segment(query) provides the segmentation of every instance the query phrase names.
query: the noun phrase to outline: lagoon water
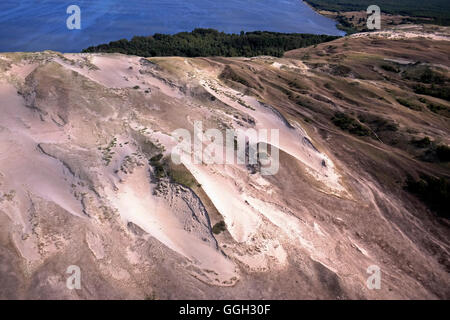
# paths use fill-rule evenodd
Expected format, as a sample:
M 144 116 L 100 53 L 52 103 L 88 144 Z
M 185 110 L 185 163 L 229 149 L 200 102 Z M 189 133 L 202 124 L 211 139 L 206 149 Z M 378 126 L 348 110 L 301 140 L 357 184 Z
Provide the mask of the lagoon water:
M 344 34 L 336 28 L 335 22 L 316 13 L 300 0 L 134 0 L 0 0 L 0 52 L 11 51 L 39 51 L 48 49 L 64 52 L 77 52 L 89 46 L 138 35 L 151 35 L 155 33 L 167 33 L 171 34 L 183 31 L 191 31 L 195 28 L 212 28 L 229 33 L 238 33 L 242 30 L 247 31 L 265 30 L 269 31 L 340 35 Z M 67 30 L 66 21 L 69 16 L 66 12 L 67 7 L 74 4 L 81 8 L 81 30 Z

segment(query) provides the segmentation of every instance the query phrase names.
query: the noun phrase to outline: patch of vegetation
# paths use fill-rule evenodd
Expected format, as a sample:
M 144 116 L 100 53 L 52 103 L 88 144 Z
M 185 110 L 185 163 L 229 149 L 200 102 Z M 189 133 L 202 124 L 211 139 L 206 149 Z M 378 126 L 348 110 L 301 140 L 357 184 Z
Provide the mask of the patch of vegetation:
M 406 190 L 415 195 L 425 203 L 430 209 L 434 211 L 439 215 L 447 219 L 450 219 L 450 212 L 448 209 L 448 205 L 450 202 L 450 183 L 448 179 L 443 177 L 439 178 L 433 177 L 422 173 L 419 180 L 416 180 L 409 176 L 406 181 Z
M 441 162 L 449 162 L 450 160 L 450 147 L 449 147 L 445 145 L 440 145 L 436 147 L 436 154 L 438 158 Z
M 144 158 L 143 157 L 142 155 L 136 152 L 135 152 L 130 155 L 127 155 L 124 157 L 119 169 L 115 170 L 116 175 L 119 171 L 120 171 L 126 174 L 132 173 L 135 167 L 141 167 L 145 165 L 140 161 Z M 122 144 L 118 146 L 122 147 Z
M 11 190 L 7 193 L 4 193 L 3 196 L 0 192 L 0 203 L 4 201 L 4 200 L 9 201 L 9 202 L 14 200 L 16 193 L 16 191 L 15 190 Z
M 353 134 L 360 136 L 371 136 L 370 131 L 367 127 L 363 126 L 355 119 L 341 112 L 337 112 L 331 120 L 335 125 L 343 130 L 347 131 Z
M 424 153 L 421 157 L 421 160 L 429 162 L 450 162 L 450 148 L 446 145 L 438 145 L 428 137 L 425 137 L 421 139 L 415 139 L 411 140 L 411 144 L 418 148 L 423 149 L 427 148 Z
M 361 122 L 368 125 L 373 131 L 377 132 L 381 132 L 388 131 L 395 132 L 399 130 L 398 124 L 390 120 L 374 115 L 371 115 L 367 114 L 365 115 L 359 115 L 358 118 Z
M 167 169 L 168 175 L 171 181 L 192 189 L 194 189 L 201 186 L 190 172 L 183 164 L 177 165 L 171 162 L 167 162 Z
M 199 184 L 197 182 L 190 174 L 185 173 L 187 172 L 175 171 L 170 171 L 170 177 L 173 182 L 180 184 L 187 187 L 191 188 Z
M 418 94 L 428 95 L 431 96 L 449 101 L 450 101 L 450 87 L 444 85 L 441 86 L 433 84 L 430 86 L 420 85 L 416 85 L 414 88 L 414 92 Z
M 113 148 L 117 146 L 117 139 L 115 136 L 111 141 L 105 148 L 99 147 L 98 150 L 100 150 L 102 154 L 102 159 L 105 163 L 105 164 L 107 167 L 110 163 L 112 159 L 112 156 L 116 153 L 112 151 Z
M 158 181 L 163 178 L 169 178 L 171 182 L 179 184 L 189 188 L 200 187 L 201 186 L 190 172 L 189 172 L 183 164 L 177 165 L 173 164 L 169 159 L 163 157 L 163 153 L 160 153 L 149 159 L 149 165 L 153 168 L 153 172 L 156 179 Z
M 291 88 L 293 88 L 301 92 L 307 92 L 308 89 L 310 89 L 306 86 L 300 83 L 299 83 L 297 78 L 295 78 L 295 79 L 288 82 L 288 86 Z
M 213 226 L 212 231 L 213 233 L 217 235 L 226 230 L 226 225 L 224 221 L 221 221 L 217 223 Z
M 424 148 L 428 147 L 432 145 L 432 142 L 429 137 L 425 137 L 422 139 L 418 139 L 420 140 L 415 139 L 411 140 L 411 144 L 412 144 L 418 148 Z
M 410 109 L 417 111 L 421 111 L 422 109 L 422 107 L 421 106 L 414 103 L 408 100 L 401 98 L 397 98 L 396 101 L 400 104 Z
M 391 65 L 387 64 L 383 64 L 382 66 L 381 64 L 381 68 L 385 70 L 385 71 L 397 73 L 401 71 L 397 68 Z
M 446 80 L 446 78 L 440 74 L 436 72 L 435 72 L 429 68 L 426 68 L 424 72 L 420 75 L 419 81 L 423 83 L 432 84 L 443 84 Z
M 438 114 L 443 115 L 447 117 L 450 117 L 450 108 L 446 106 L 432 102 L 431 102 L 426 99 L 422 97 L 418 97 L 418 99 L 421 103 L 425 104 L 428 109 L 432 112 Z
M 166 171 L 165 173 L 164 165 L 161 161 L 163 157 L 163 155 L 161 152 L 160 154 L 153 156 L 149 161 L 150 166 L 153 168 L 155 177 L 158 179 L 160 179 L 166 176 Z
M 349 35 L 355 33 L 358 31 L 353 24 L 353 23 L 350 22 L 346 16 L 342 15 L 337 15 L 336 20 L 338 23 L 337 28 L 341 30 L 346 32 L 348 36 Z
M 214 56 L 237 57 L 249 57 L 261 55 L 269 55 L 279 57 L 283 56 L 284 52 L 295 49 L 309 46 L 336 39 L 336 36 L 305 34 L 293 34 L 261 31 L 251 32 L 236 34 L 228 34 L 212 29 L 196 29 L 191 32 L 182 32 L 174 35 L 156 34 L 152 36 L 135 36 L 131 40 L 123 39 L 85 49 L 81 52 L 100 52 L 129 54 L 146 57 L 163 56 L 201 57 Z
M 332 65 L 332 74 L 338 76 L 344 77 L 348 77 L 351 72 L 351 69 L 348 67 L 344 65 Z
M 426 102 L 426 105 L 429 110 L 434 113 L 450 118 L 450 108 L 442 105 L 428 102 Z
M 224 79 L 233 81 L 241 84 L 247 87 L 249 87 L 253 88 L 253 86 L 243 77 L 238 74 L 233 68 L 228 65 L 227 65 L 219 76 L 220 79 Z

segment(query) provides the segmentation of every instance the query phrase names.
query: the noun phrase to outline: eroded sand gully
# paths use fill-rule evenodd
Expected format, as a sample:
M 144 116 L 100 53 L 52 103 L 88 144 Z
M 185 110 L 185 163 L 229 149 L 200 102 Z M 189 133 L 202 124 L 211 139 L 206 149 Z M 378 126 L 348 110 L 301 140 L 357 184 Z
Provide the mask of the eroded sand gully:
M 66 140 L 62 132 L 54 125 L 44 125 L 33 111 L 26 109 L 21 98 L 17 94 L 15 88 L 4 84 L 0 87 L 0 96 L 2 117 L 0 118 L 1 138 L 1 166 L 4 178 L 8 183 L 9 188 L 22 191 L 21 196 L 25 197 L 27 190 L 39 196 L 55 203 L 75 215 L 82 216 L 82 209 L 80 203 L 73 198 L 69 191 L 70 187 L 69 180 L 71 180 L 70 173 L 58 160 L 50 158 L 42 153 L 37 146 L 38 143 L 62 143 Z
M 324 183 L 331 192 L 338 194 L 342 194 L 345 190 L 340 181 L 340 177 L 334 168 L 333 162 L 324 154 L 319 152 L 311 142 L 311 138 L 306 133 L 297 123 L 295 127 L 288 126 L 282 116 L 272 111 L 269 107 L 265 106 L 254 98 L 242 94 L 230 88 L 226 88 L 218 82 L 213 80 L 203 80 L 199 82 L 213 95 L 228 105 L 250 115 L 255 119 L 256 123 L 255 129 L 263 129 L 270 130 L 275 129 L 279 130 L 279 149 L 293 156 L 305 164 L 308 168 L 308 172 L 320 181 Z
M 192 265 L 203 270 L 214 270 L 213 275 L 206 272 L 194 273 L 201 279 L 219 285 L 233 285 L 238 278 L 234 264 L 212 245 L 208 245 L 194 233 L 188 232 L 184 229 L 180 221 L 173 215 L 172 210 L 163 199 L 152 196 L 152 189 L 156 187 L 150 184 L 148 170 L 146 167 L 135 170 L 125 181 L 118 182 L 118 191 L 108 190 L 106 191 L 114 207 L 118 209 L 122 219 L 127 222 L 132 222 L 173 250 L 188 258 L 188 264 Z
M 12 198 L 7 192 L 14 190 L 14 200 L 0 201 L 0 214 L 5 213 L 12 225 L 20 225 L 21 232 L 15 231 L 11 238 L 25 262 L 44 263 L 46 257 L 71 255 L 58 248 L 43 254 L 35 235 L 23 240 L 26 234 L 36 234 L 36 222 L 30 223 L 32 200 L 37 198 L 54 206 L 88 228 L 73 236 L 61 239 L 63 249 L 80 239 L 79 251 L 87 250 L 97 273 L 113 273 L 117 279 L 131 279 L 130 274 L 148 276 L 148 271 L 161 268 L 150 259 L 150 250 L 142 245 L 156 240 L 163 248 L 157 254 L 173 257 L 174 270 L 167 271 L 171 277 L 183 279 L 193 287 L 203 284 L 233 288 L 246 285 L 253 274 L 281 274 L 297 267 L 312 279 L 325 274 L 339 284 L 342 296 L 347 288 L 363 288 L 368 264 L 383 264 L 392 288 L 403 286 L 416 292 L 416 297 L 435 297 L 416 280 L 389 266 L 390 257 L 380 258 L 379 250 L 352 231 L 364 209 L 371 215 L 370 220 L 382 233 L 389 229 L 401 249 L 420 252 L 421 248 L 410 239 L 411 235 L 403 232 L 401 223 L 392 223 L 378 204 L 384 193 L 369 180 L 359 179 L 357 174 L 331 158 L 323 145 L 317 149 L 313 138 L 295 121 L 289 123 L 276 109 L 225 85 L 217 79 L 217 68 L 207 67 L 203 70 L 193 61 L 167 58 L 160 65 L 131 56 L 45 53 L 34 59 L 14 63 L 0 78 L 0 197 Z M 281 178 L 264 176 L 259 172 L 250 174 L 247 166 L 239 164 L 197 164 L 184 159 L 185 174 L 194 177 L 196 187 L 184 187 L 165 178 L 156 179 L 156 167 L 149 159 L 159 154 L 169 157 L 176 143 L 171 132 L 180 127 L 192 132 L 194 122 L 199 120 L 219 128 L 279 130 L 279 142 L 274 144 L 283 154 L 283 167 L 289 162 L 302 169 L 293 174 L 281 167 Z M 232 112 L 255 119 L 253 124 L 238 122 L 231 116 Z M 212 232 L 213 224 L 225 220 L 227 230 L 217 235 Z M 266 67 L 280 70 L 288 62 L 275 60 Z M 437 267 L 432 263 L 426 266 L 427 255 L 417 254 L 425 270 Z M 401 215 L 404 210 L 394 198 L 388 205 L 399 208 L 395 215 Z M 385 290 L 385 297 L 405 297 L 402 293 Z M 351 191 L 343 181 L 344 176 L 354 183 Z M 408 217 L 417 230 L 424 230 L 420 223 Z M 435 277 L 445 279 L 444 272 L 436 268 Z M 173 71 L 164 70 L 164 63 L 173 63 Z M 292 183 L 277 180 L 302 176 Z M 363 297 L 375 297 L 373 292 L 360 291 Z M 58 68 L 42 69 L 48 63 L 56 63 Z M 180 268 L 195 280 L 178 275 Z M 78 89 L 79 99 L 66 93 Z M 133 97 L 139 105 L 129 106 L 129 97 Z M 201 98 L 204 91 L 213 97 Z M 108 105 L 104 110 L 92 106 Z M 174 72 L 182 76 L 174 81 Z M 194 194 L 195 188 L 203 193 Z M 64 122 L 58 120 L 62 113 Z M 122 257 L 129 257 L 125 264 Z

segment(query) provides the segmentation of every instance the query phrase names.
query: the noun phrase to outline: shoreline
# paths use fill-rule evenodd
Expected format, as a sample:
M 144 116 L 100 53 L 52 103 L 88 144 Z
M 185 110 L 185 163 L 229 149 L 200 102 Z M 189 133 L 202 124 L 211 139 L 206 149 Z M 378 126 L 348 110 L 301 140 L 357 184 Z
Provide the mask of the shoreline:
M 322 9 L 316 6 L 308 0 L 303 0 L 301 1 L 317 13 L 328 18 L 333 19 L 336 23 L 336 28 L 347 33 L 345 34 L 348 35 L 369 31 L 366 24 L 368 16 L 366 10 L 352 11 L 343 11 Z M 429 17 L 420 17 L 398 14 L 387 13 L 383 11 L 381 12 L 382 22 L 382 29 L 390 28 L 394 26 L 413 24 L 427 24 L 439 26 L 446 26 L 438 23 L 433 23 L 433 19 Z
M 352 30 L 348 28 L 343 27 L 342 22 L 337 19 L 337 17 L 339 14 L 339 12 L 324 10 L 316 8 L 313 4 L 309 3 L 307 0 L 303 0 L 301 1 L 315 12 L 320 15 L 333 20 L 337 29 L 346 33 L 344 36 L 347 36 L 351 34 L 359 32 L 356 29 Z

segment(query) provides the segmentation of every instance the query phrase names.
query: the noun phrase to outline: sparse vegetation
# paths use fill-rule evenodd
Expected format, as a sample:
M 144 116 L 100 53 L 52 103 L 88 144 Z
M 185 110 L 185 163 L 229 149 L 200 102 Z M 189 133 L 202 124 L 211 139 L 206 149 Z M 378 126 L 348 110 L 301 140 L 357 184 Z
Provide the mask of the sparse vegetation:
M 415 195 L 425 203 L 430 209 L 434 211 L 439 215 L 447 219 L 450 219 L 450 212 L 448 209 L 448 205 L 450 202 L 450 184 L 448 179 L 443 177 L 439 178 L 434 177 L 424 174 L 423 173 L 418 181 L 409 176 L 406 181 L 406 190 Z
M 450 148 L 446 145 L 437 145 L 435 141 L 432 141 L 429 137 L 425 137 L 421 139 L 415 139 L 411 140 L 411 144 L 420 149 L 426 149 L 421 157 L 421 161 L 422 160 L 429 162 L 450 162 Z
M 405 71 L 402 75 L 403 79 L 415 81 L 424 84 L 430 84 L 441 85 L 445 83 L 448 79 L 442 74 L 432 69 L 428 66 L 424 65 L 420 63 L 416 63 L 411 66 L 407 67 Z
M 433 103 L 425 102 L 427 106 L 427 107 L 431 112 L 450 118 L 450 108 L 442 105 Z
M 421 139 L 415 139 L 411 140 L 411 143 L 415 146 L 419 148 L 425 148 L 431 146 L 431 142 L 432 143 L 429 137 L 425 137 Z
M 423 110 L 421 106 L 414 103 L 410 101 L 403 98 L 397 98 L 396 101 L 400 104 L 412 110 L 419 111 Z
M 219 76 L 220 79 L 230 80 L 236 82 L 237 82 L 247 87 L 253 87 L 244 77 L 239 75 L 235 70 L 228 65 L 227 65 Z
M 401 71 L 397 68 L 391 65 L 386 64 L 382 64 L 384 65 L 381 65 L 381 68 L 385 70 L 385 71 L 397 73 Z
M 418 99 L 421 103 L 425 104 L 428 109 L 432 112 L 438 114 L 440 114 L 445 116 L 449 116 L 450 114 L 450 108 L 446 106 L 432 102 L 431 102 L 423 97 L 418 97 Z
M 360 136 L 370 136 L 370 130 L 366 127 L 362 126 L 357 120 L 341 112 L 337 112 L 332 119 L 331 119 L 334 124 L 343 130 L 347 131 L 353 134 Z
M 450 87 L 443 85 L 441 86 L 433 84 L 431 86 L 427 86 L 420 84 L 421 85 L 416 85 L 414 88 L 414 92 L 418 94 L 428 95 L 431 96 L 449 101 L 450 101 Z
M 213 233 L 217 235 L 226 230 L 226 225 L 224 221 L 221 221 L 217 223 L 213 226 L 212 231 Z
M 351 23 L 347 17 L 343 15 L 339 14 L 335 18 L 338 23 L 337 28 L 344 31 L 348 34 L 352 34 L 356 32 L 357 32 L 357 30 L 354 25 L 355 24 Z
M 5 193 L 3 193 L 3 196 L 0 192 L 0 203 L 4 201 L 9 201 L 9 202 L 14 200 L 16 192 L 14 191 L 16 190 L 10 190 L 9 192 Z
M 201 186 L 188 170 L 182 164 L 180 165 L 176 165 L 172 164 L 170 165 L 169 176 L 171 180 L 171 181 L 182 185 L 189 188 L 199 187 Z
M 351 73 L 351 69 L 348 67 L 344 65 L 332 65 L 332 74 L 337 76 L 346 77 Z
M 420 79 L 419 77 L 420 82 L 430 84 L 442 84 L 447 80 L 442 75 L 436 72 L 435 72 L 429 68 L 426 68 L 424 72 L 420 75 Z
M 150 165 L 153 169 L 154 174 L 157 179 L 160 179 L 166 176 L 166 174 L 163 163 L 161 163 L 162 157 L 163 159 L 163 154 L 161 153 L 150 158 L 149 163 Z
M 438 145 L 436 149 L 436 154 L 438 158 L 441 162 L 449 162 L 450 160 L 450 147 L 449 147 L 445 145 Z
M 359 115 L 358 118 L 361 122 L 369 126 L 373 131 L 378 132 L 389 131 L 394 132 L 398 131 L 398 124 L 392 121 L 375 115 L 365 114 L 363 115 Z
M 105 148 L 99 147 L 98 149 L 101 151 L 102 155 L 102 159 L 105 163 L 105 164 L 107 167 L 110 163 L 115 152 L 112 151 L 113 148 L 117 146 L 117 139 L 115 136 L 111 141 Z
M 187 168 L 182 164 L 177 165 L 172 162 L 168 159 L 163 157 L 163 153 L 160 153 L 149 159 L 149 163 L 153 170 L 154 176 L 158 182 L 161 178 L 169 178 L 171 182 L 179 184 L 189 188 L 201 187 L 201 186 Z

